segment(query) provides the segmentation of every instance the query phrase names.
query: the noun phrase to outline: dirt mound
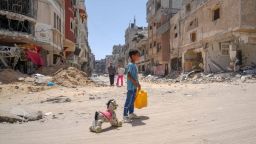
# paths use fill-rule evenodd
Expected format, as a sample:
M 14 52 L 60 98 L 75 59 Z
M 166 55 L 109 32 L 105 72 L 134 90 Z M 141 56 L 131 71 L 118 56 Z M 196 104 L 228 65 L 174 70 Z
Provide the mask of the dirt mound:
M 11 69 L 3 69 L 5 70 L 0 70 L 0 82 L 4 83 L 5 84 L 14 83 L 12 82 L 17 82 L 19 78 L 23 77 L 27 77 L 28 76 L 17 71 L 15 71 Z
M 87 75 L 86 73 L 81 71 L 76 68 L 72 67 L 68 67 L 70 68 L 63 69 L 57 72 L 53 77 L 53 81 L 59 85 L 67 87 L 71 87 L 83 86 L 87 85 L 91 83 L 91 81 Z
M 50 76 L 54 75 L 55 73 L 63 69 L 68 68 L 68 66 L 64 65 L 60 65 L 58 66 L 48 67 L 44 67 L 41 69 L 35 72 L 38 73 L 39 73 L 43 75 Z

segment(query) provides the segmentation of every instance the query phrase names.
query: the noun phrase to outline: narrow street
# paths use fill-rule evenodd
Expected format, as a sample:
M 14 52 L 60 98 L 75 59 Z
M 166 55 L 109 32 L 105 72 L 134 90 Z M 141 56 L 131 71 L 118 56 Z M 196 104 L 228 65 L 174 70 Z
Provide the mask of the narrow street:
M 9 110 L 13 111 L 30 110 L 41 110 L 45 115 L 42 120 L 24 123 L 16 123 L 12 124 L 6 123 L 0 123 L 0 143 L 3 144 L 61 144 L 76 144 L 80 143 L 91 144 L 111 144 L 115 143 L 122 144 L 126 144 L 130 143 L 137 144 L 153 144 L 157 143 L 162 144 L 241 144 L 254 144 L 256 141 L 256 115 L 255 111 L 256 107 L 256 99 L 254 90 L 256 86 L 256 83 L 244 83 L 238 82 L 230 84 L 226 83 L 196 84 L 185 84 L 181 83 L 165 84 L 144 83 L 142 85 L 143 89 L 147 90 L 149 95 L 149 106 L 141 110 L 136 110 L 137 115 L 141 116 L 139 120 L 135 120 L 130 124 L 123 124 L 123 127 L 115 129 L 110 127 L 108 123 L 103 124 L 104 131 L 99 134 L 89 132 L 89 127 L 91 124 L 96 110 L 105 110 L 107 101 L 112 98 L 116 99 L 119 105 L 117 112 L 118 119 L 122 119 L 122 112 L 126 94 L 126 87 L 90 86 L 75 88 L 56 87 L 51 89 L 39 92 L 26 94 L 1 94 L 0 101 L 0 110 Z M 64 95 L 72 101 L 60 104 L 48 102 L 41 103 L 48 98 L 52 98 Z M 102 83 L 107 83 L 107 77 L 98 77 L 98 81 Z M 7 87 L 11 85 L 4 85 Z

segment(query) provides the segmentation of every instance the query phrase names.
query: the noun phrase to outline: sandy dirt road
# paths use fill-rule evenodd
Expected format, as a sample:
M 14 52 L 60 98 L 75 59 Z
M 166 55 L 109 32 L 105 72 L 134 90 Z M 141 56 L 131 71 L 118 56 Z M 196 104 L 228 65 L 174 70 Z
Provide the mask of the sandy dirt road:
M 37 93 L 6 95 L 2 94 L 0 97 L 0 109 L 30 109 L 41 110 L 45 113 L 52 112 L 56 117 L 48 116 L 43 120 L 19 124 L 10 124 L 4 123 L 0 124 L 0 144 L 131 144 L 129 143 L 138 144 L 256 144 L 256 83 L 242 83 L 230 84 L 224 83 L 202 84 L 156 84 L 142 83 L 143 88 L 149 92 L 149 104 L 148 108 L 136 111 L 137 115 L 141 116 L 141 120 L 136 120 L 129 124 L 124 124 L 123 127 L 115 129 L 109 127 L 109 124 L 103 124 L 104 130 L 101 134 L 90 133 L 88 129 L 92 122 L 93 117 L 95 110 L 104 110 L 106 102 L 111 98 L 115 98 L 120 106 L 117 111 L 118 118 L 122 119 L 122 112 L 126 94 L 126 88 L 110 87 L 95 87 L 91 86 L 80 88 L 69 88 L 59 87 Z M 72 101 L 68 103 L 57 104 L 49 103 L 39 103 L 47 98 L 57 97 L 55 96 L 64 96 L 69 97 Z

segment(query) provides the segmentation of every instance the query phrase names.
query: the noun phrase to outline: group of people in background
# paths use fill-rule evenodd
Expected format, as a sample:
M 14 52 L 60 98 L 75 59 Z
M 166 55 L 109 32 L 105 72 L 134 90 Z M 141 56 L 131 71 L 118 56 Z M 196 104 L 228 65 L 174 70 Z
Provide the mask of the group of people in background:
M 112 63 L 111 62 L 110 65 L 108 68 L 109 77 L 110 81 L 110 85 L 113 86 L 114 86 L 115 78 L 116 74 L 117 75 L 116 84 L 116 86 L 123 86 L 124 82 L 124 78 L 125 70 L 121 65 L 118 65 L 116 69 L 115 65 L 114 67 Z

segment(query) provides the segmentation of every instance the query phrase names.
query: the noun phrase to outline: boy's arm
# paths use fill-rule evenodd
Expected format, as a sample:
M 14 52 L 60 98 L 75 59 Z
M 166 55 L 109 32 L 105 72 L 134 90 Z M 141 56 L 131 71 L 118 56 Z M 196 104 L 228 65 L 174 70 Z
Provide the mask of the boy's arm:
M 129 71 L 128 73 L 128 79 L 131 80 L 132 83 L 137 87 L 138 87 L 139 91 L 141 88 L 141 87 L 139 83 L 140 82 L 137 82 L 131 75 Z

